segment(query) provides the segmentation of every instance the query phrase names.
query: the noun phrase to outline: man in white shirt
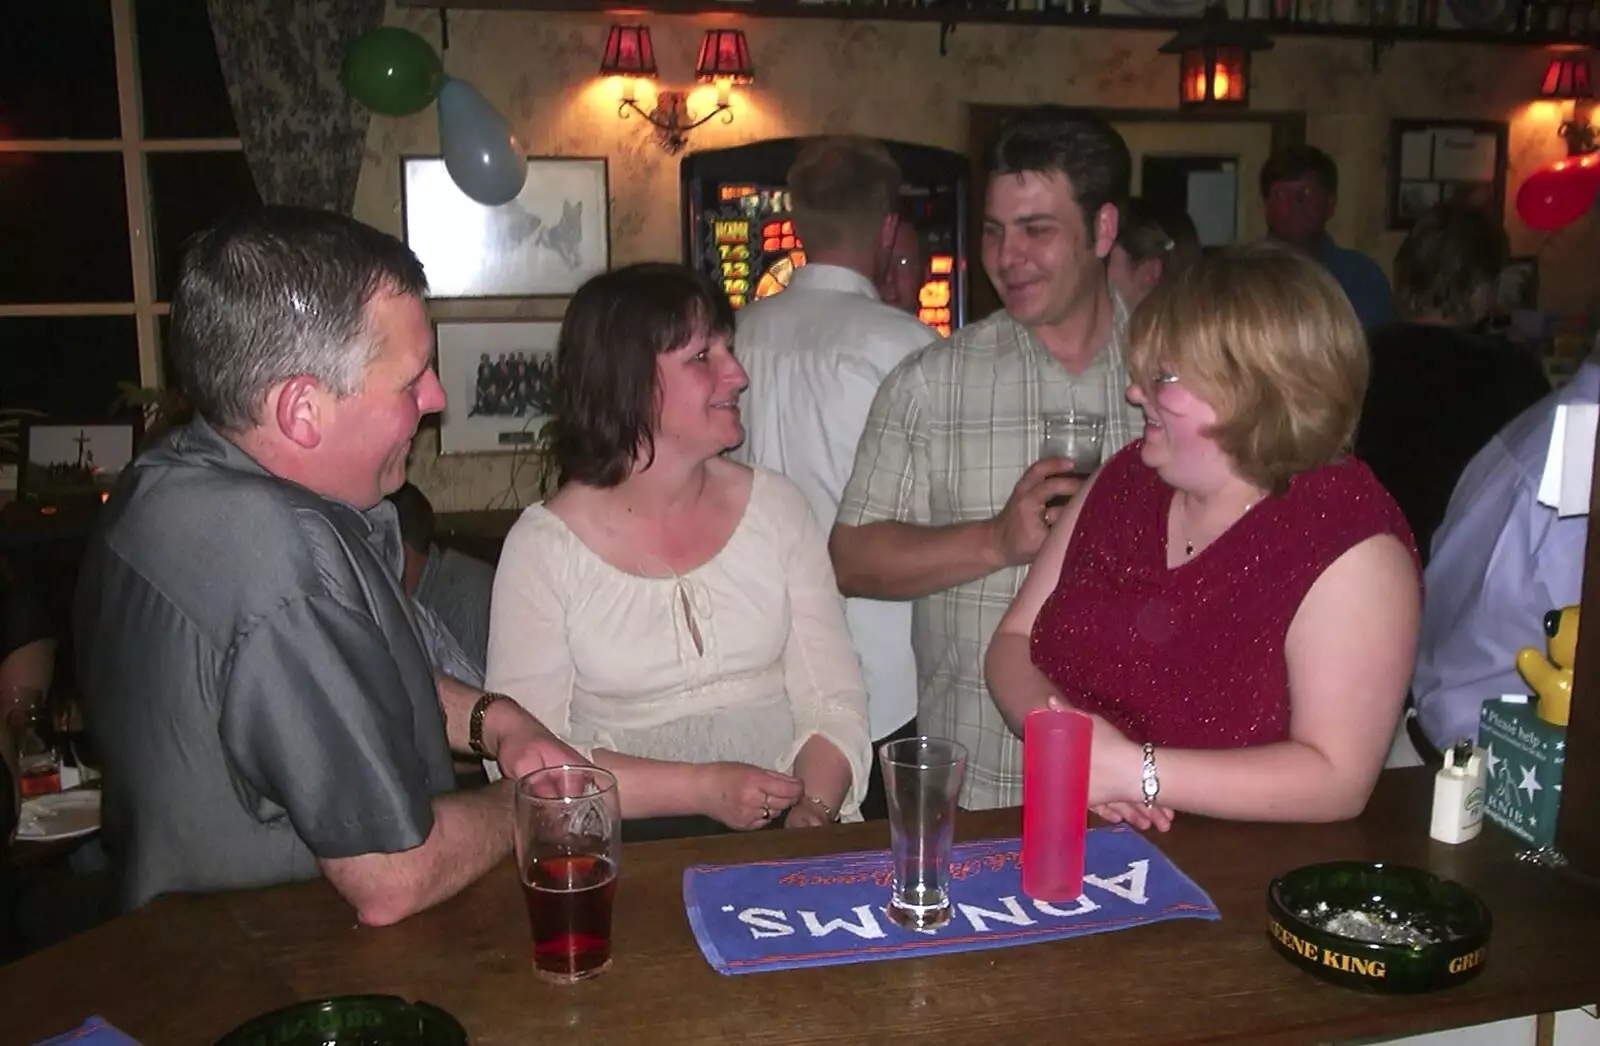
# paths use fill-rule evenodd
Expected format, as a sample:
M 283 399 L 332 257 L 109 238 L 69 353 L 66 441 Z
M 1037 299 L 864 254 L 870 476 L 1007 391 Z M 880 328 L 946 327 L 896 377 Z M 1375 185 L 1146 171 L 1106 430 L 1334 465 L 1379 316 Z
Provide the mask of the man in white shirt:
M 737 314 L 736 351 L 750 378 L 741 406 L 748 437 L 735 456 L 785 475 L 799 486 L 822 527 L 832 526 L 874 395 L 885 376 L 907 355 L 937 339 L 937 334 L 908 314 L 883 303 L 875 287 L 884 274 L 896 238 L 901 172 L 883 144 L 870 139 L 830 136 L 803 144 L 788 174 L 796 230 L 808 257 L 783 293 L 753 303 Z M 850 599 L 845 609 L 869 696 L 869 726 L 876 746 L 896 736 L 913 736 L 917 702 L 917 672 L 911 644 L 911 603 Z M 872 779 L 861 811 L 869 818 L 886 816 L 880 766 L 874 758 Z

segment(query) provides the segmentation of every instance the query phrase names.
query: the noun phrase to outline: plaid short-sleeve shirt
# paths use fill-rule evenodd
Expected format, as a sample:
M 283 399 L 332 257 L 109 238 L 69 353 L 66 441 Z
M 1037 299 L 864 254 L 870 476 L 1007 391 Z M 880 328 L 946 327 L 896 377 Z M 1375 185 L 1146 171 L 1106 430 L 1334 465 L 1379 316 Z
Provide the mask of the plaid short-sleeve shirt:
M 1113 328 L 1110 341 L 1092 366 L 1081 375 L 1072 375 L 1004 310 L 910 356 L 890 374 L 875 398 L 837 518 L 848 527 L 889 520 L 934 527 L 991 519 L 1001 511 L 1022 473 L 1039 458 L 1043 413 L 1069 409 L 1106 412 L 1105 459 L 1133 440 L 1142 428 L 1142 413 L 1125 401 L 1127 310 L 1113 293 Z M 984 659 L 989 642 L 1022 583 L 1024 568 L 1007 568 L 915 601 L 913 635 L 919 675 L 919 730 L 958 741 L 970 751 L 960 804 L 966 809 L 980 809 L 1020 804 L 1022 789 L 1021 744 L 1003 720 L 984 683 Z

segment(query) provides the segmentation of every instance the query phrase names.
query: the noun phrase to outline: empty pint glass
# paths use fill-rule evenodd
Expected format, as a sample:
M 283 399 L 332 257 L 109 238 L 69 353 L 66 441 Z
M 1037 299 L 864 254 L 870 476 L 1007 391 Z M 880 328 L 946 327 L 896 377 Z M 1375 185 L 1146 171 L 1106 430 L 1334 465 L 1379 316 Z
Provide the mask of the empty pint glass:
M 950 920 L 949 874 L 957 803 L 969 754 L 964 746 L 954 742 L 925 736 L 890 742 L 880 752 L 890 823 L 893 883 L 887 914 L 896 924 L 909 929 L 925 930 L 937 927 Z

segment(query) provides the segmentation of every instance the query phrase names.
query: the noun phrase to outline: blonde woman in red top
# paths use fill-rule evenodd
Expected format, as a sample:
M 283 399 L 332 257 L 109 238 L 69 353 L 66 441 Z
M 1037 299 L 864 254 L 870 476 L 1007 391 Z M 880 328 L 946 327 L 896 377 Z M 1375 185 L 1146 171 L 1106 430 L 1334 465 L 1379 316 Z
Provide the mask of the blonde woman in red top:
M 1177 810 L 1224 818 L 1315 822 L 1351 818 L 1363 809 L 1388 750 L 1411 674 L 1420 612 L 1420 567 L 1400 510 L 1363 464 L 1348 455 L 1367 378 L 1366 344 L 1357 319 L 1338 284 L 1309 258 L 1284 248 L 1260 244 L 1206 259 L 1155 292 L 1136 315 L 1130 337 L 1130 397 L 1147 415 L 1143 437 L 1110 460 L 1062 513 L 990 647 L 986 667 L 990 692 L 1015 731 L 1029 711 L 1057 701 L 1095 715 L 1090 802 L 1108 818 L 1164 828 Z

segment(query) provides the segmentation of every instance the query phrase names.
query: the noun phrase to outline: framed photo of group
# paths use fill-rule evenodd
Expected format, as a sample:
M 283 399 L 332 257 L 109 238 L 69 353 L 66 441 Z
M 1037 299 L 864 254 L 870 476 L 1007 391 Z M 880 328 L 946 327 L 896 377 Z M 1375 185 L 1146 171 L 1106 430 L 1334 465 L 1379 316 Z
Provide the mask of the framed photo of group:
M 17 489 L 19 499 L 59 503 L 73 499 L 104 498 L 115 485 L 123 469 L 130 464 L 138 448 L 140 426 L 137 420 L 104 418 L 81 421 L 54 419 L 25 420 L 21 429 L 22 457 Z
M 1495 293 L 1497 309 L 1506 313 L 1537 310 L 1539 297 L 1539 276 L 1537 255 L 1509 257 L 1506 267 L 1496 280 Z
M 1387 197 L 1390 230 L 1410 230 L 1419 216 L 1437 204 L 1449 202 L 1485 210 L 1498 222 L 1503 220 L 1507 155 L 1508 125 L 1503 121 L 1395 120 L 1391 121 Z
M 536 445 L 555 404 L 554 354 L 560 327 L 559 321 L 487 320 L 440 320 L 435 325 L 438 373 L 448 402 L 440 418 L 440 455 L 527 451 Z
M 405 240 L 423 264 L 429 283 L 429 297 L 442 299 L 569 296 L 588 279 L 610 267 L 608 163 L 604 158 L 560 157 L 529 157 L 526 183 L 517 198 L 493 208 L 474 201 L 456 186 L 440 157 L 402 157 L 402 222 Z

